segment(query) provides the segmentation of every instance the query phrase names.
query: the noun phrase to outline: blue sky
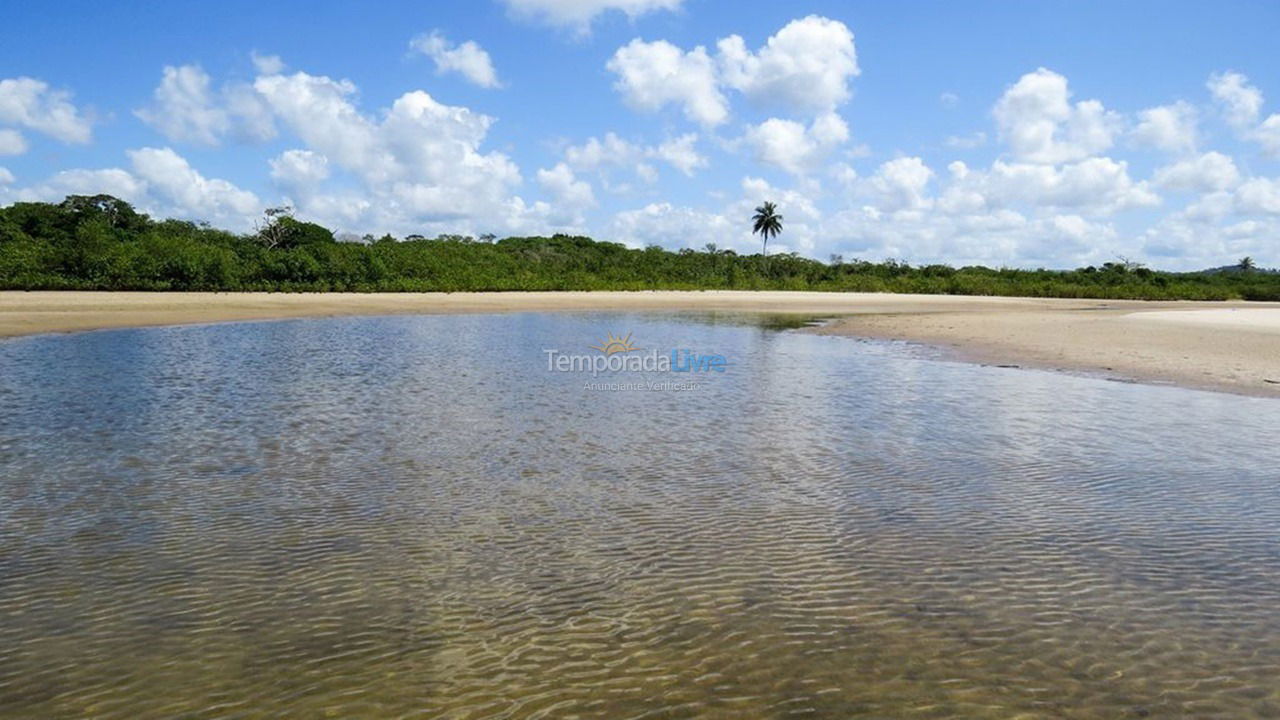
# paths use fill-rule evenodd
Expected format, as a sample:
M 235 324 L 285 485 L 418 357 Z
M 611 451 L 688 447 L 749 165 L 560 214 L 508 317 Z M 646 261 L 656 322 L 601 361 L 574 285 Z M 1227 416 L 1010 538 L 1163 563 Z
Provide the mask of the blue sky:
M 0 14 L 0 203 L 99 192 L 116 193 L 150 212 L 247 230 L 265 206 L 289 203 L 300 216 L 351 233 L 584 233 L 633 245 L 758 247 L 749 232 L 749 211 L 764 198 L 778 202 L 787 222 L 777 250 L 872 259 L 1062 267 L 1127 258 L 1170 269 L 1218 265 L 1252 254 L 1263 264 L 1280 264 L 1280 69 L 1274 50 L 1280 7 L 1274 3 L 1071 2 L 993 3 L 713 2 L 709 0 L 478 0 L 452 3 L 59 3 L 57 14 L 38 3 L 9 3 Z

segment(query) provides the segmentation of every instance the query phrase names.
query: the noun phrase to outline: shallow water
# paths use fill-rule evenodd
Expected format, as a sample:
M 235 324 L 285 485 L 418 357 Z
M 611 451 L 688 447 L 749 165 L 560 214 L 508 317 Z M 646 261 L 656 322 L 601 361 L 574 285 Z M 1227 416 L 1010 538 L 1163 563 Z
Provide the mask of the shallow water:
M 932 361 L 903 346 L 757 328 L 735 316 L 521 314 L 498 316 L 347 318 L 102 332 L 0 342 L 0 718 L 420 717 L 465 718 L 894 717 L 1280 717 L 1280 401 Z M 588 390 L 581 374 L 548 372 L 544 347 L 585 354 L 608 333 L 631 333 L 641 350 L 679 348 L 725 355 L 730 369 L 685 392 Z

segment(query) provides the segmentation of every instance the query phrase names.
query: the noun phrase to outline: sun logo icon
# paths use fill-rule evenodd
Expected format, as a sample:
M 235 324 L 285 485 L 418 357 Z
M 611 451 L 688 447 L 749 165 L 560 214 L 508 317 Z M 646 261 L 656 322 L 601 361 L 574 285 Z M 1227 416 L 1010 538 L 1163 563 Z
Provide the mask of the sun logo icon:
M 593 349 L 599 350 L 607 356 L 620 353 L 628 353 L 638 349 L 633 345 L 631 340 L 632 334 L 628 333 L 624 338 L 616 337 L 610 332 L 606 340 L 599 345 L 595 345 L 589 346 Z

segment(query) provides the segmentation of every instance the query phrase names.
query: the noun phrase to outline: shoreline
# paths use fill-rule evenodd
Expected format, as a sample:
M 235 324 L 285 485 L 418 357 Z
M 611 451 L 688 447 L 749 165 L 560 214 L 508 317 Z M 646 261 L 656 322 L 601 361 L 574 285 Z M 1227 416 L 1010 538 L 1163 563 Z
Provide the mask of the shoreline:
M 1011 297 L 762 291 L 652 291 L 449 293 L 173 293 L 62 291 L 0 291 L 0 338 L 106 329 L 332 316 L 569 311 L 731 311 L 813 315 L 834 318 L 811 333 L 906 341 L 940 347 L 957 360 L 977 363 L 1074 372 L 1130 381 L 1165 384 L 1280 399 L 1280 303 L 1015 298 Z

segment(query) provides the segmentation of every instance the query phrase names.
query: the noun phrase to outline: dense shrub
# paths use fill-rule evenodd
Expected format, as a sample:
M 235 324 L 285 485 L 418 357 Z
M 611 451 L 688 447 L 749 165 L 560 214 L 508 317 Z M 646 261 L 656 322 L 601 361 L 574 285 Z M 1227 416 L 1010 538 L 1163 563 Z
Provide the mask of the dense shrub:
M 178 220 L 154 221 L 115 197 L 71 196 L 59 204 L 19 203 L 0 209 L 0 289 L 360 291 L 640 290 L 645 289 L 767 289 L 995 295 L 1083 298 L 1280 300 L 1280 274 L 1245 267 L 1205 273 L 1168 273 L 1120 263 L 1063 271 L 933 265 L 917 267 L 893 259 L 878 263 L 833 258 L 831 265 L 787 253 L 766 258 L 714 249 L 669 251 L 655 245 L 641 250 L 576 236 L 512 237 L 493 242 L 458 236 L 365 239 L 362 243 L 337 242 L 329 229 L 276 212 L 258 234 L 240 235 Z

